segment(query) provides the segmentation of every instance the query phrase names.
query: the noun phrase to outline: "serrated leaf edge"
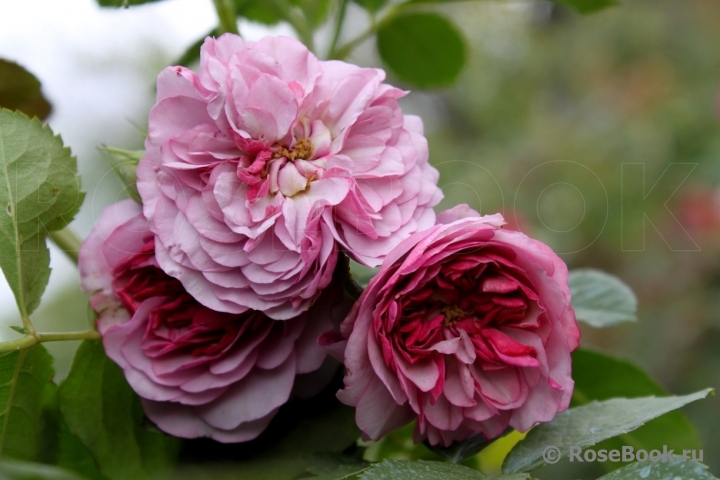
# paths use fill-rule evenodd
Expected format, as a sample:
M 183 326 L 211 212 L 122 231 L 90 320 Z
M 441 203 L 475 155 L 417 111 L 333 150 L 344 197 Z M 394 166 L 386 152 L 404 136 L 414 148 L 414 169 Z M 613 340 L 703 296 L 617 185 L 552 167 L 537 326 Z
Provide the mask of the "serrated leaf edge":
M 51 137 L 55 142 L 59 143 L 60 151 L 67 155 L 71 162 L 71 166 L 75 171 L 75 176 L 80 186 L 80 177 L 77 173 L 77 159 L 72 153 L 71 149 L 64 144 L 62 137 L 51 129 L 47 123 L 43 124 L 37 117 L 28 117 L 24 112 L 17 110 L 12 110 L 5 108 L 0 108 L 0 113 L 7 112 L 11 115 L 19 117 L 27 121 L 36 128 L 39 125 L 41 132 L 49 132 Z M 17 254 L 16 257 L 19 285 L 20 287 L 17 292 L 16 299 L 25 331 L 26 334 L 34 334 L 34 328 L 31 323 L 27 309 L 27 302 L 23 284 L 24 274 L 22 266 L 21 255 Z M 12 219 L 16 246 L 20 247 L 19 226 L 15 205 L 15 201 L 12 195 L 12 187 L 8 170 L 7 171 L 8 162 L 4 160 L 3 165 L 8 191 L 8 195 L 13 206 L 11 215 Z M 85 196 L 79 189 L 77 201 L 70 210 L 74 212 L 78 201 Z M 0 155 L 5 158 L 4 148 L 4 143 L 0 134 Z M 48 235 L 42 235 L 43 239 Z

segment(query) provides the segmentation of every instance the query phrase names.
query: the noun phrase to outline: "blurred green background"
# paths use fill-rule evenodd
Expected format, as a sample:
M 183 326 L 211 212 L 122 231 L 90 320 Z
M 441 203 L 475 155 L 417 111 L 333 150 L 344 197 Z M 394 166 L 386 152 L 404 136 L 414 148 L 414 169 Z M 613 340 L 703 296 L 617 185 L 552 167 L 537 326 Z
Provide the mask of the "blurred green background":
M 446 196 L 440 208 L 466 202 L 483 213 L 502 212 L 511 226 L 551 245 L 571 267 L 597 267 L 618 275 L 634 289 L 640 302 L 640 322 L 605 330 L 583 329 L 582 345 L 633 360 L 673 393 L 681 394 L 720 384 L 720 3 L 715 0 L 627 0 L 621 5 L 586 17 L 546 1 L 486 1 L 445 3 L 438 9 L 459 24 L 469 45 L 468 63 L 456 85 L 449 89 L 413 92 L 403 100 L 405 110 L 423 116 L 433 164 L 441 171 L 440 183 Z M 82 329 L 86 322 L 85 296 L 69 283 L 47 298 L 36 315 L 36 324 L 54 329 Z M 85 188 L 94 190 L 102 178 L 103 192 L 85 203 L 77 229 L 86 234 L 93 216 L 121 190 L 119 182 L 104 176 L 109 169 L 97 152 L 79 157 Z M 684 408 L 704 440 L 704 461 L 716 475 L 720 469 L 720 398 L 716 397 Z M 177 51 L 148 48 L 136 61 L 148 87 L 135 93 L 148 103 L 128 117 L 135 121 L 145 118 L 151 103 L 153 77 L 186 46 L 178 46 Z M 405 431 L 370 449 L 370 456 L 430 456 L 424 447 L 411 448 Z M 539 478 L 597 478 L 602 466 L 562 463 L 539 472 Z M 142 146 L 141 136 L 125 131 L 121 138 L 109 131 L 90 140 L 132 150 Z M 347 59 L 369 67 L 381 64 L 370 41 Z M 74 344 L 48 346 L 58 357 L 58 376 L 66 375 Z M 350 10 L 350 24 L 363 16 L 359 9 Z M 389 82 L 404 85 L 389 75 Z
M 672 392 L 680 394 L 720 384 L 720 162 L 720 2 L 708 0 L 630 0 L 617 7 L 586 17 L 544 2 L 531 4 L 476 2 L 452 4 L 445 10 L 461 25 L 471 46 L 468 65 L 456 87 L 415 101 L 419 113 L 432 117 L 429 138 L 432 163 L 438 167 L 446 197 L 441 208 L 465 201 L 483 213 L 503 212 L 510 225 L 551 245 L 572 268 L 590 266 L 610 271 L 625 280 L 639 296 L 639 322 L 605 330 L 583 328 L 581 344 L 635 361 Z M 704 460 L 713 472 L 720 472 L 720 399 L 714 398 L 685 408 L 704 440 Z M 597 473 L 565 462 L 541 472 L 542 478 L 595 478 Z

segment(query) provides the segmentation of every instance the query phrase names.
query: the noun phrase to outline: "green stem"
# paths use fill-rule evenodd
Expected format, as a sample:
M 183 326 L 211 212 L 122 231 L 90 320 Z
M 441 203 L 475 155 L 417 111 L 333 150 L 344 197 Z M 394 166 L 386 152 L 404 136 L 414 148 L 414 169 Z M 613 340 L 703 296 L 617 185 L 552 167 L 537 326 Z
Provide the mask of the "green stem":
M 340 0 L 339 9 L 336 20 L 332 41 L 327 54 L 327 58 L 334 58 L 342 31 L 343 26 L 346 14 L 348 4 L 348 0 Z
M 314 33 L 310 24 L 304 16 L 286 0 L 272 0 L 273 4 L 282 18 L 286 20 L 291 25 L 298 35 L 300 40 L 311 52 L 315 52 L 314 39 Z
M 0 342 L 0 353 L 20 350 L 29 348 L 39 343 L 45 342 L 56 341 L 82 340 L 91 339 L 100 339 L 100 333 L 94 330 L 88 330 L 90 331 L 75 332 L 41 333 L 30 335 L 26 335 L 18 339 L 6 342 Z
M 49 232 L 49 235 L 52 241 L 77 265 L 79 252 L 81 248 L 82 242 L 74 232 L 70 228 L 66 227 L 66 228 L 56 231 Z
M 232 0 L 213 0 L 214 5 L 219 19 L 219 28 L 222 33 L 228 33 L 239 34 L 237 23 L 237 16 L 235 12 L 235 8 Z
M 366 40 L 377 32 L 380 28 L 399 14 L 402 9 L 404 9 L 403 4 L 390 8 L 384 16 L 377 22 L 373 21 L 369 27 L 363 32 L 353 39 L 349 41 L 336 50 L 334 54 L 331 58 L 338 60 L 343 60 L 356 48 Z
M 412 4 L 402 3 L 388 8 L 384 16 L 378 21 L 376 21 L 375 14 L 371 14 L 371 25 L 364 31 L 356 37 L 343 45 L 339 48 L 335 48 L 334 43 L 329 59 L 343 60 L 356 48 L 366 40 L 377 32 L 380 28 L 393 19 L 402 12 L 422 11 L 425 8 L 423 3 Z
M 39 342 L 36 337 L 31 335 L 27 335 L 23 337 L 12 341 L 4 342 L 0 342 L 0 353 L 15 351 L 32 347 Z
M 39 333 L 37 335 L 39 342 L 63 341 L 76 340 L 85 340 L 89 339 L 93 340 L 102 338 L 97 330 L 87 330 L 89 331 L 73 332 L 61 332 Z
M 331 59 L 339 60 L 343 60 L 356 48 L 376 32 L 377 28 L 372 26 L 352 40 L 348 42 L 338 49 L 336 51 L 332 56 Z

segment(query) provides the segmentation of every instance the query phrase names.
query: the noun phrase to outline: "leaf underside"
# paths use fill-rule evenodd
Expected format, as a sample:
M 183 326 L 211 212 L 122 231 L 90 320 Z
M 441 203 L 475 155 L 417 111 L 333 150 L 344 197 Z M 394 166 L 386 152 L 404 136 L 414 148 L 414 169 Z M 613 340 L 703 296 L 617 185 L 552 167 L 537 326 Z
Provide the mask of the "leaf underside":
M 572 297 L 572 303 L 577 319 L 597 328 L 608 327 L 624 322 L 637 321 L 637 300 L 631 289 L 616 277 L 599 270 L 591 269 L 577 269 L 571 271 L 569 277 L 569 285 Z

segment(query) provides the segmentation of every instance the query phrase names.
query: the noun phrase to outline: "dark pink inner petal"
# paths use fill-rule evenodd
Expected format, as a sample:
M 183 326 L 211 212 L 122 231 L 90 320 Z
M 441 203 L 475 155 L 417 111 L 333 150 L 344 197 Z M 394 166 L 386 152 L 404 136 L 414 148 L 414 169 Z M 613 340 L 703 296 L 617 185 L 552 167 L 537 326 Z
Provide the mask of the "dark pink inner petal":
M 545 309 L 534 292 L 535 288 L 528 276 L 513 263 L 516 254 L 513 250 L 490 243 L 476 243 L 471 247 L 433 251 L 429 247 L 418 262 L 423 266 L 403 276 L 395 273 L 394 294 L 388 293 L 386 302 L 377 306 L 373 325 L 385 364 L 401 378 L 401 383 L 428 397 L 417 404 L 433 425 L 441 419 L 445 429 L 450 419 L 440 416 L 435 402 L 442 398 L 456 406 L 473 407 L 480 401 L 489 408 L 507 409 L 524 401 L 530 389 L 524 370 L 543 368 L 542 362 L 547 362 L 541 343 L 527 344 L 518 339 L 531 338 L 520 335 L 511 336 L 508 331 L 532 331 L 532 338 L 547 338 Z M 459 236 L 455 246 L 463 246 L 469 237 Z
M 185 368 L 215 360 L 233 350 L 243 350 L 243 345 L 257 345 L 257 340 L 267 337 L 270 330 L 278 330 L 274 336 L 282 337 L 286 328 L 285 322 L 274 322 L 259 311 L 249 310 L 241 315 L 214 311 L 200 304 L 186 292 L 179 280 L 169 276 L 158 267 L 154 255 L 154 237 L 148 236 L 142 249 L 135 255 L 130 256 L 116 267 L 114 273 L 114 291 L 131 316 L 135 313 L 143 301 L 152 298 L 164 298 L 163 303 L 149 314 L 141 347 L 146 355 L 157 360 L 175 358 L 179 359 L 178 364 Z M 197 359 L 188 363 L 187 357 Z

